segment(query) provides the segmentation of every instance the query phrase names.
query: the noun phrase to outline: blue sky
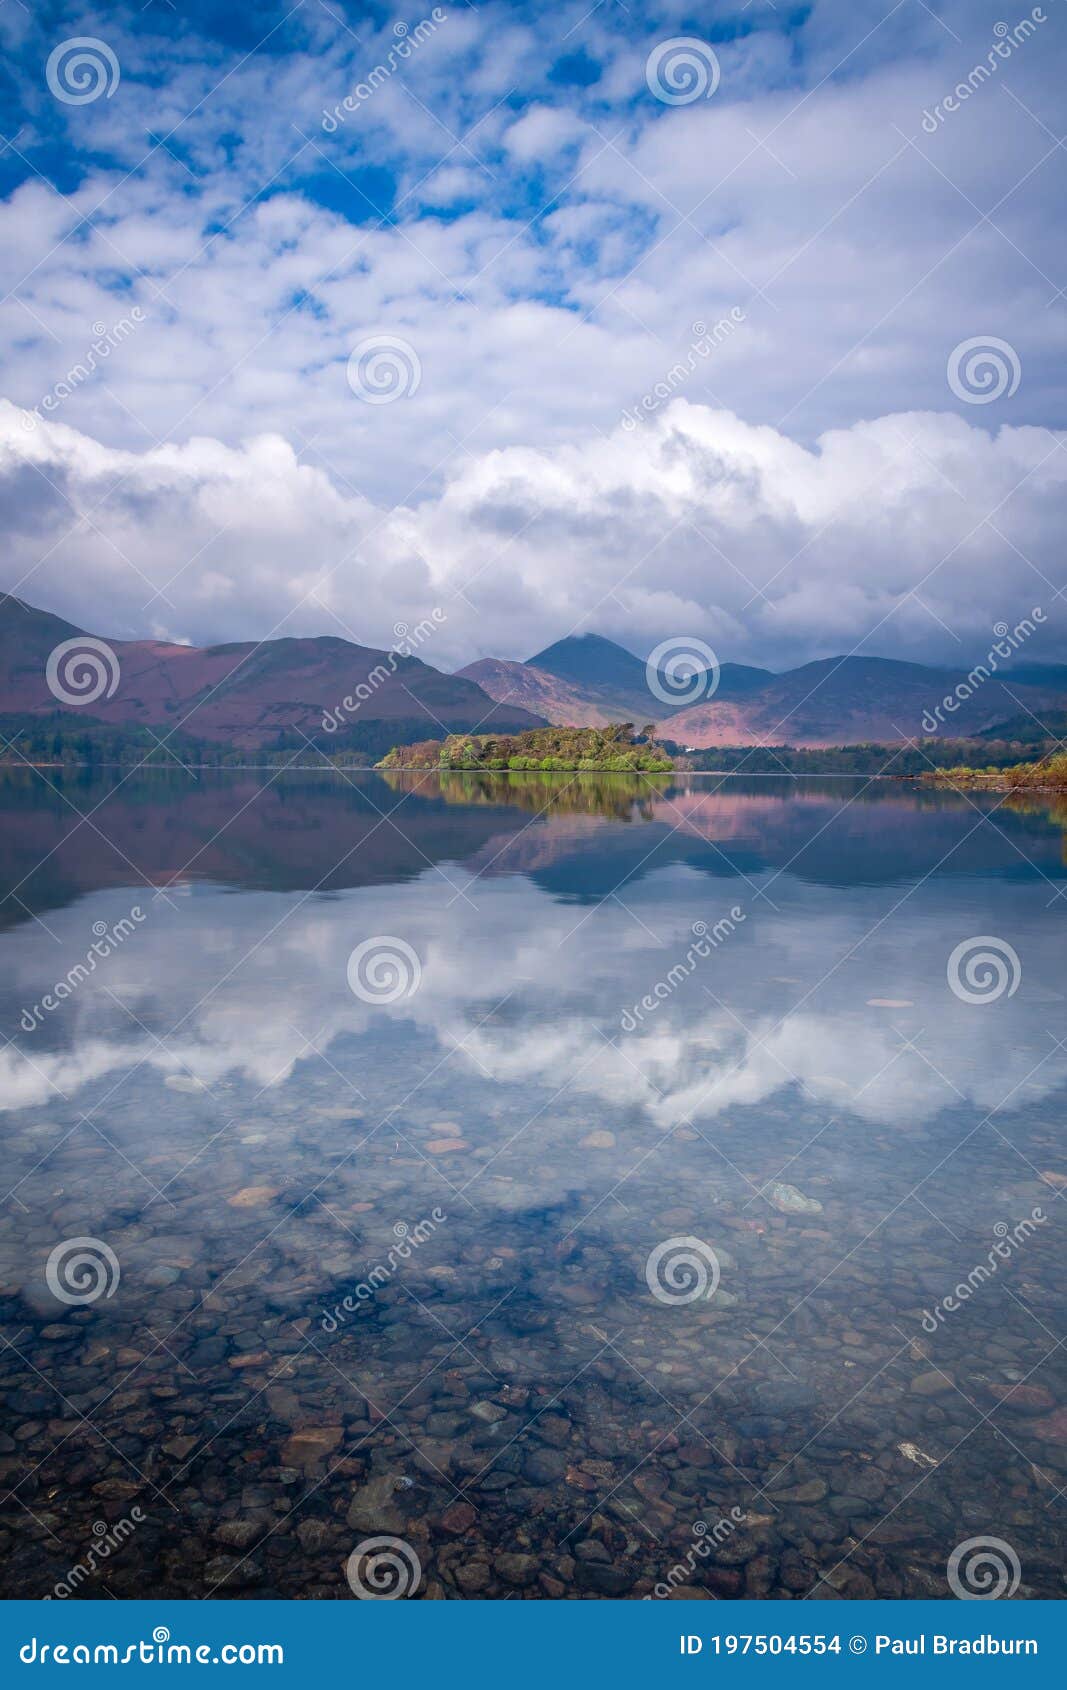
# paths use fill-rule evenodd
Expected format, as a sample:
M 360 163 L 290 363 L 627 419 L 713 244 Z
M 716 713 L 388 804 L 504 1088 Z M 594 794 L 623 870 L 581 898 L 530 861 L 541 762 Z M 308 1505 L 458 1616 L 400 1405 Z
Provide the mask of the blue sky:
M 1067 24 L 1062 0 L 1016 9 L 977 0 L 816 0 L 811 4 L 414 5 L 405 11 L 312 0 L 238 8 L 194 0 L 86 8 L 5 0 L 0 9 L 5 114 L 0 169 L 0 493 L 9 539 L 3 585 L 102 633 L 198 640 L 330 632 L 388 646 L 395 624 L 445 610 L 431 662 L 525 655 L 563 633 L 596 629 L 639 649 L 687 633 L 731 658 L 782 665 L 848 650 L 968 663 L 989 648 L 994 624 L 1045 608 L 1039 660 L 1067 657 L 1060 540 L 1065 504 L 1062 94 Z

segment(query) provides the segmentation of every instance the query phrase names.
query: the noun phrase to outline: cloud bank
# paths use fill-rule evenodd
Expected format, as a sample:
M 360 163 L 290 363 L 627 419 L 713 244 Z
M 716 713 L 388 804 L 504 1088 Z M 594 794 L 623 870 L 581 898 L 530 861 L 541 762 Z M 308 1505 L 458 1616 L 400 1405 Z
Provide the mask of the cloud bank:
M 993 623 L 1041 605 L 1048 619 L 1026 653 L 1030 661 L 1055 656 L 1067 631 L 1060 540 L 1067 517 L 1067 459 L 1062 432 L 1006 427 L 994 436 L 949 414 L 901 414 L 830 431 L 809 447 L 728 413 L 676 400 L 637 428 L 554 448 L 513 447 L 464 458 L 435 492 L 408 506 L 386 507 L 340 487 L 278 435 L 258 435 L 235 447 L 204 438 L 135 452 L 107 447 L 60 423 L 27 424 L 27 414 L 0 404 L 0 487 L 7 492 L 9 579 L 25 594 L 104 634 L 152 633 L 195 642 L 325 631 L 388 647 L 399 619 L 414 625 L 438 606 L 445 612 L 426 659 L 445 668 L 491 652 L 526 656 L 564 631 L 602 630 L 640 645 L 682 630 L 700 633 L 723 655 L 782 663 L 847 650 L 949 659 L 989 645 Z

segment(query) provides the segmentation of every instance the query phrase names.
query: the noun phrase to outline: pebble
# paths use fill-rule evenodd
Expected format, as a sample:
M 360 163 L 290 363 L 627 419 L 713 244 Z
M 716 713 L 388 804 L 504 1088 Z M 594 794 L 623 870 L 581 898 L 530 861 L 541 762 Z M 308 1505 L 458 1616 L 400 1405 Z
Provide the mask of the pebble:
M 456 1583 L 467 1593 L 473 1595 L 478 1594 L 485 1590 L 490 1582 L 490 1568 L 485 1562 L 473 1561 L 462 1564 L 455 1569 L 454 1576 Z
M 472 1416 L 485 1424 L 490 1425 L 498 1423 L 506 1418 L 507 1411 L 498 1404 L 487 1400 L 482 1400 L 472 1405 L 469 1411 Z
M 823 1205 L 819 1200 L 807 1197 L 791 1184 L 776 1181 L 771 1183 L 766 1194 L 773 1207 L 781 1213 L 787 1215 L 805 1215 L 822 1213 Z
M 937 1395 L 953 1389 L 953 1381 L 950 1375 L 942 1371 L 930 1370 L 917 1375 L 911 1380 L 910 1389 L 914 1394 L 925 1396 Z
M 473 1526 L 478 1517 L 476 1509 L 467 1501 L 460 1499 L 451 1505 L 441 1516 L 441 1526 L 448 1533 L 454 1535 L 461 1534 Z
M 505 1582 L 518 1587 L 524 1587 L 534 1582 L 540 1567 L 540 1562 L 536 1556 L 524 1553 L 506 1552 L 497 1555 L 493 1562 L 493 1569 Z
M 243 1188 L 228 1199 L 229 1206 L 241 1209 L 257 1207 L 264 1205 L 278 1195 L 279 1188 L 266 1185 L 255 1185 Z
M 293 1434 L 283 1445 L 281 1456 L 283 1464 L 306 1469 L 323 1461 L 340 1446 L 343 1436 L 343 1428 L 339 1425 L 303 1429 Z
M 1012 1385 L 990 1384 L 987 1389 L 994 1399 L 1008 1408 L 1024 1414 L 1039 1414 L 1054 1407 L 1055 1400 L 1051 1393 L 1043 1387 L 1026 1383 L 1020 1383 Z

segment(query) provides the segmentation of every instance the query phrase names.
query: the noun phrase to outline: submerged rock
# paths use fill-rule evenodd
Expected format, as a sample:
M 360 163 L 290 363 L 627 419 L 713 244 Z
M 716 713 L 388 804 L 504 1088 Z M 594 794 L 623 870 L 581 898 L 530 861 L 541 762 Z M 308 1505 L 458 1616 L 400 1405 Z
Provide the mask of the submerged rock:
M 805 1196 L 794 1186 L 786 1182 L 774 1181 L 768 1188 L 765 1194 L 772 1205 L 778 1212 L 787 1215 L 811 1215 L 821 1213 L 824 1207 L 819 1200 Z

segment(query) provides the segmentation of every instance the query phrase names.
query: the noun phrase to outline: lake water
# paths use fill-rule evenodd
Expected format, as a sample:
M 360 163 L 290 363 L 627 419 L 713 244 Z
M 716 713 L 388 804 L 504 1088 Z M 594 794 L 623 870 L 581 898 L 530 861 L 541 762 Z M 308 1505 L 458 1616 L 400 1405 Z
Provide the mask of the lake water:
M 375 1585 L 424 1597 L 744 1595 L 778 1598 L 953 1597 L 958 1587 L 1061 1597 L 1067 1459 L 1064 1369 L 1064 843 L 1055 814 L 887 782 L 679 777 L 391 777 L 267 771 L 80 776 L 49 771 L 4 777 L 0 989 L 3 1160 L 0 1538 L 4 1595 L 317 1596 L 342 1599 Z M 387 1562 L 358 1548 L 385 1535 Z

